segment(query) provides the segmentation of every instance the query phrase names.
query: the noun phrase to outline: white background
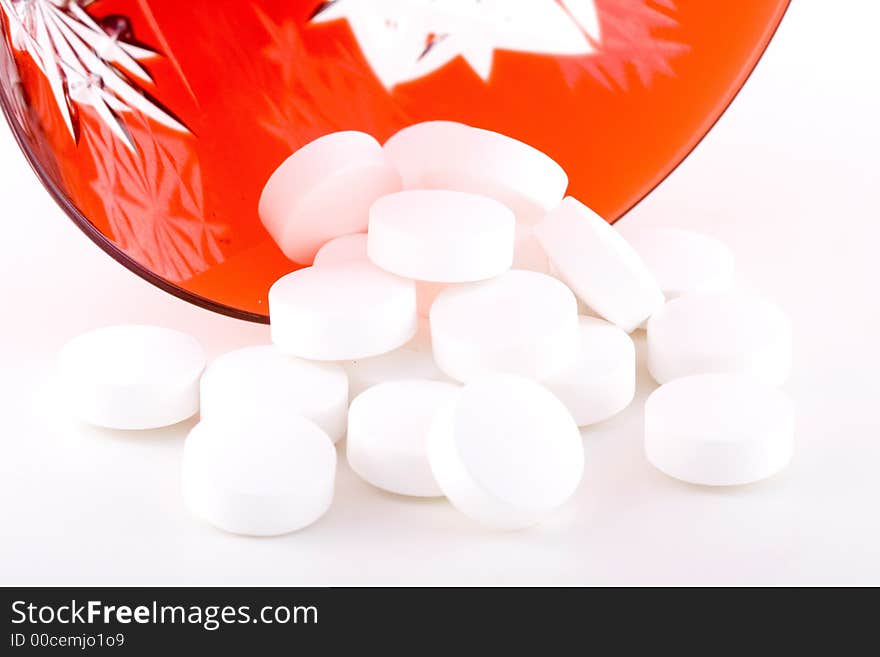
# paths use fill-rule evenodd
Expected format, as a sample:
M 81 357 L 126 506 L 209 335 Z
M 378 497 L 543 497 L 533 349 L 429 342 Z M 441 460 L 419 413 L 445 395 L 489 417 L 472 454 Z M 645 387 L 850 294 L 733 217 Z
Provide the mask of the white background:
M 585 432 L 587 472 L 577 497 L 547 523 L 522 533 L 493 533 L 473 525 L 443 501 L 416 501 L 384 494 L 357 480 L 341 458 L 337 494 L 332 510 L 315 526 L 280 539 L 250 539 L 225 535 L 190 519 L 180 502 L 179 469 L 182 441 L 189 424 L 167 431 L 127 434 L 91 429 L 65 418 L 46 393 L 55 353 L 64 341 L 84 330 L 111 322 L 159 322 L 197 334 L 212 352 L 266 340 L 268 329 L 209 314 L 151 287 L 101 253 L 55 206 L 26 165 L 6 127 L 0 128 L 0 284 L 3 322 L 0 343 L 0 583 L 5 584 L 834 584 L 880 584 L 880 171 L 880 10 L 875 3 L 796 0 L 763 61 L 727 114 L 680 168 L 623 221 L 639 224 L 691 226 L 723 238 L 736 252 L 743 281 L 777 300 L 794 318 L 796 365 L 787 389 L 799 404 L 798 451 L 790 468 L 780 476 L 750 487 L 717 490 L 688 486 L 667 478 L 647 465 L 641 450 L 641 403 L 652 386 L 642 371 L 637 402 L 614 421 Z

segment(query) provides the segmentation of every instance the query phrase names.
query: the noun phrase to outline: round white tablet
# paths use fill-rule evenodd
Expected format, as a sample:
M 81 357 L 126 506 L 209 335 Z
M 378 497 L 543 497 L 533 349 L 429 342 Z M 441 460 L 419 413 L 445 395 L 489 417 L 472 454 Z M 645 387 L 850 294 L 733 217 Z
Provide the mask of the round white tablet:
M 400 175 L 404 189 L 425 189 L 425 177 L 437 166 L 446 167 L 455 160 L 457 149 L 472 128 L 466 124 L 450 121 L 428 121 L 411 125 L 400 130 L 386 141 L 383 148 L 389 160 L 395 167 Z
M 245 424 L 201 421 L 190 433 L 185 442 L 182 473 L 183 492 L 186 505 L 193 515 L 227 532 L 256 536 L 273 536 L 295 531 L 313 523 L 327 511 L 333 499 L 336 464 L 336 451 L 330 438 L 313 422 L 301 417 L 282 423 L 256 420 Z
M 561 201 L 568 185 L 568 179 L 563 169 L 547 155 L 529 145 L 502 134 L 451 122 L 442 121 L 414 125 L 401 131 L 386 142 L 385 151 L 400 172 L 407 189 L 444 189 L 476 193 L 496 199 L 509 207 L 516 215 L 518 220 L 533 223 Z
M 363 233 L 355 233 L 335 238 L 329 241 L 320 248 L 314 258 L 314 266 L 367 261 L 367 235 Z
M 625 224 L 618 230 L 636 251 L 655 277 L 668 301 L 686 294 L 711 294 L 725 292 L 733 288 L 735 268 L 734 256 L 728 247 L 713 237 L 690 230 L 674 228 L 629 228 Z
M 567 406 L 578 426 L 585 426 L 603 421 L 613 416 L 628 406 L 634 397 L 636 378 L 636 357 L 634 343 L 627 333 L 610 323 L 593 317 L 580 316 L 580 352 L 571 366 L 542 382 L 551 391 Z
M 203 348 L 195 338 L 178 331 L 156 326 L 134 325 L 119 325 L 96 329 L 74 338 L 62 348 L 58 360 L 60 392 L 73 415 L 89 423 L 106 428 L 137 430 L 169 426 L 193 416 L 199 409 L 199 378 L 205 366 L 206 358 Z
M 571 197 L 567 197 L 557 209 L 547 215 L 545 219 L 535 227 L 535 233 L 560 276 L 585 303 L 603 317 L 628 332 L 633 331 L 663 304 L 664 298 L 657 281 L 632 247 L 603 219 L 589 208 Z
M 446 283 L 479 281 L 498 275 L 511 267 L 514 248 L 515 218 L 508 208 L 495 200 L 474 194 L 443 190 L 409 190 L 385 196 L 377 200 L 370 209 L 368 240 L 368 254 L 373 263 L 392 273 L 417 280 Z
M 511 270 L 489 281 L 460 285 L 446 290 L 437 297 L 430 311 L 430 322 L 435 361 L 442 371 L 454 379 L 465 382 L 479 375 L 495 372 L 519 374 L 541 380 L 560 372 L 573 362 L 578 352 L 580 338 L 578 326 L 577 304 L 573 294 L 564 284 L 549 276 L 531 271 Z
M 737 374 L 711 374 L 686 377 L 665 384 L 651 394 L 645 405 L 645 450 L 648 461 L 668 475 L 690 483 L 708 485 L 735 485 L 751 483 L 772 476 L 786 467 L 794 454 L 794 406 L 785 394 L 749 376 Z
M 287 257 L 300 264 L 310 264 L 319 248 L 330 239 L 341 235 L 367 231 L 369 206 L 382 195 L 401 190 L 400 177 L 376 140 L 367 133 L 344 131 L 326 135 L 302 147 L 281 164 L 266 183 L 259 201 L 259 215 L 265 227 Z
M 582 478 L 584 463 L 582 440 L 578 429 L 564 405 L 545 388 L 526 378 L 504 374 L 482 377 L 465 386 L 452 403 L 438 413 L 428 433 L 428 454 L 432 472 L 441 490 L 458 509 L 473 519 L 498 528 L 513 529 L 532 525 L 560 506 L 574 493 Z
M 741 372 L 750 374 L 774 386 L 781 385 L 788 377 L 792 362 L 792 331 L 790 321 L 781 309 L 771 302 L 755 295 L 739 290 L 716 295 L 687 295 L 671 301 L 650 318 L 647 327 L 648 367 L 652 375 L 660 384 L 684 376 L 717 372 Z
M 415 282 L 388 273 L 369 263 L 355 263 L 305 268 L 282 277 L 269 289 L 269 303 L 272 341 L 284 353 L 314 360 L 352 360 L 386 353 L 404 344 L 414 336 L 417 326 Z
M 398 349 L 376 356 L 344 362 L 349 380 L 350 395 L 352 399 L 368 388 L 386 382 L 407 379 L 443 380 L 447 378 L 434 362 L 429 331 L 426 327 L 424 331 L 420 330 L 413 339 Z
M 354 399 L 349 410 L 347 457 L 351 468 L 364 480 L 379 488 L 402 495 L 432 497 L 444 495 L 435 482 L 427 457 L 427 433 L 438 411 L 452 402 L 460 390 L 459 386 L 445 382 L 408 379 L 383 383 L 367 390 Z
M 317 424 L 336 442 L 345 435 L 349 395 L 347 375 L 340 364 L 314 362 L 283 354 L 273 345 L 243 348 L 221 355 L 210 364 L 201 379 L 201 417 L 203 421 L 221 422 L 238 420 L 246 424 L 251 418 L 264 416 L 282 425 L 288 422 L 292 417 L 303 416 Z

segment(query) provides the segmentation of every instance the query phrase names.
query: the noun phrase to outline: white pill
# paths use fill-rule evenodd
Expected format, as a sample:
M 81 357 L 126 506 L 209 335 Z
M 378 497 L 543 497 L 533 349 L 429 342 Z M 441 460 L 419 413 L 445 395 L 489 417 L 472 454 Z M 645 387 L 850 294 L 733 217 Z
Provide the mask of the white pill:
M 317 253 L 314 260 L 314 266 L 318 266 L 351 262 L 368 261 L 367 248 L 367 234 L 359 233 L 339 237 L 327 242 Z M 427 317 L 434 299 L 448 284 L 416 281 L 417 311 L 420 317 Z
M 511 270 L 489 281 L 460 285 L 446 290 L 439 295 L 431 308 L 430 320 L 435 362 L 451 378 L 464 382 L 481 375 L 494 372 L 504 372 L 523 375 L 541 380 L 560 372 L 573 362 L 578 352 L 580 340 L 576 301 L 572 293 L 564 284 L 549 276 L 531 271 Z
M 283 354 L 272 345 L 243 348 L 221 355 L 210 364 L 201 379 L 201 417 L 202 421 L 221 422 L 238 420 L 245 422 L 254 417 L 265 416 L 284 426 L 292 417 L 303 416 L 317 424 L 336 442 L 345 435 L 349 394 L 346 372 L 341 365 L 334 363 L 318 363 Z
M 794 454 L 794 406 L 785 394 L 749 376 L 736 374 L 710 374 L 685 377 L 665 384 L 651 394 L 645 405 L 645 450 L 648 460 L 656 467 L 670 476 L 690 483 L 706 485 L 735 485 L 751 483 L 772 476 L 786 467 Z
M 518 220 L 534 223 L 561 201 L 568 185 L 568 179 L 563 169 L 544 153 L 522 142 L 499 133 L 449 122 L 431 122 L 407 128 L 390 139 L 385 146 L 386 153 L 401 173 L 407 189 L 444 189 L 475 193 L 491 197 L 508 206 L 516 215 Z
M 256 536 L 273 536 L 295 531 L 315 522 L 329 509 L 333 498 L 337 454 L 330 438 L 313 422 L 299 416 L 280 423 L 253 418 L 248 424 L 203 421 L 194 427 L 185 441 L 182 473 L 185 504 L 193 515 L 227 532 Z
M 435 482 L 427 457 L 427 434 L 438 411 L 452 402 L 460 390 L 459 386 L 443 382 L 409 379 L 383 383 L 367 390 L 355 398 L 350 406 L 347 445 L 347 458 L 352 469 L 363 479 L 374 486 L 397 494 L 422 497 L 434 497 L 444 495 Z
M 366 389 L 385 382 L 407 379 L 443 380 L 447 378 L 434 362 L 429 330 L 426 326 L 424 331 L 420 330 L 413 339 L 398 349 L 376 356 L 344 362 L 349 379 L 350 397 L 354 398 Z
M 728 247 L 713 237 L 694 231 L 675 228 L 629 228 L 625 225 L 618 230 L 636 251 L 655 277 L 668 301 L 686 294 L 714 294 L 728 291 L 733 287 L 735 267 L 734 256 Z
M 442 491 L 459 510 L 477 521 L 499 528 L 512 529 L 526 527 L 539 521 L 565 502 L 575 491 L 582 477 L 584 464 L 582 440 L 578 429 L 564 405 L 544 387 L 526 378 L 502 374 L 483 377 L 466 385 L 452 403 L 438 413 L 428 433 L 428 455 L 434 477 Z
M 401 189 L 400 177 L 377 141 L 371 136 L 361 132 L 345 131 L 326 135 L 302 147 L 282 163 L 266 183 L 259 201 L 259 215 L 265 227 L 287 257 L 300 264 L 310 264 L 319 248 L 329 240 L 341 235 L 367 231 L 369 206 L 378 198 Z
M 355 233 L 335 238 L 329 241 L 320 248 L 314 258 L 314 266 L 367 261 L 367 235 L 363 233 Z
M 513 260 L 515 221 L 513 213 L 504 205 L 492 199 L 474 194 L 443 190 L 409 190 L 385 196 L 375 202 L 370 209 L 368 240 L 368 254 L 373 263 L 392 273 L 417 280 L 444 283 L 480 281 L 495 276 L 509 269 Z
M 664 298 L 657 281 L 635 251 L 620 234 L 591 209 L 571 197 L 567 197 L 558 208 L 548 214 L 544 220 L 535 227 L 535 233 L 562 279 L 587 305 L 606 319 L 628 332 L 633 331 L 663 304 Z
M 425 177 L 438 167 L 446 168 L 455 160 L 458 147 L 472 128 L 466 124 L 450 121 L 428 121 L 415 124 L 402 129 L 387 140 L 383 147 L 387 157 L 400 174 L 404 189 L 421 189 L 425 187 Z
M 684 376 L 717 372 L 739 372 L 751 374 L 771 385 L 780 386 L 788 377 L 792 362 L 792 331 L 790 322 L 782 310 L 770 301 L 749 293 L 739 290 L 716 295 L 686 295 L 668 303 L 650 318 L 647 327 L 648 367 L 652 375 L 660 384 Z
M 610 323 L 593 317 L 580 316 L 580 352 L 570 367 L 542 382 L 551 391 L 566 405 L 579 427 L 604 421 L 626 408 L 632 401 L 635 391 L 636 356 L 633 342 L 627 333 Z
M 199 380 L 206 363 L 205 351 L 196 339 L 179 331 L 156 326 L 134 325 L 119 325 L 96 329 L 74 338 L 61 349 L 58 362 L 60 392 L 72 414 L 89 423 L 106 428 L 134 430 L 157 428 L 172 425 L 193 416 L 199 409 Z
M 284 353 L 314 360 L 352 360 L 386 353 L 404 344 L 414 336 L 417 326 L 415 283 L 388 273 L 369 263 L 355 263 L 305 268 L 282 277 L 270 288 L 269 297 L 272 342 Z

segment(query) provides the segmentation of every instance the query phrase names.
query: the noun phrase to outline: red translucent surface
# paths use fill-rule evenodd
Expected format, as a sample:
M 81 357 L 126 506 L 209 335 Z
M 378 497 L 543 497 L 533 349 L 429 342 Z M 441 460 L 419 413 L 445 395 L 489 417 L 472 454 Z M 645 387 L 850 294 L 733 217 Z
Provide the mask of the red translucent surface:
M 85 5 L 91 17 L 126 16 L 130 39 L 161 54 L 143 62 L 153 80 L 138 87 L 190 131 L 173 131 L 136 111 L 120 115 L 137 148 L 129 149 L 90 105 L 76 107 L 77 140 L 72 139 L 46 77 L 25 49 L 0 46 L 3 107 L 23 147 L 50 190 L 86 232 L 125 265 L 172 292 L 216 311 L 265 322 L 267 289 L 275 279 L 294 269 L 264 231 L 255 211 L 261 187 L 275 167 L 297 147 L 325 133 L 345 129 L 365 130 L 382 141 L 407 124 L 430 119 L 456 120 L 510 134 L 547 152 L 569 171 L 571 192 L 613 222 L 642 198 L 682 160 L 718 118 L 751 71 L 782 17 L 788 1 L 710 2 L 703 0 L 595 0 L 602 34 L 594 54 L 568 57 L 495 51 L 490 79 L 483 81 L 461 57 L 425 77 L 387 89 L 376 79 L 346 20 L 316 24 L 310 20 L 321 0 L 273 1 L 98 0 Z M 9 18 L 3 17 L 4 32 L 9 35 Z

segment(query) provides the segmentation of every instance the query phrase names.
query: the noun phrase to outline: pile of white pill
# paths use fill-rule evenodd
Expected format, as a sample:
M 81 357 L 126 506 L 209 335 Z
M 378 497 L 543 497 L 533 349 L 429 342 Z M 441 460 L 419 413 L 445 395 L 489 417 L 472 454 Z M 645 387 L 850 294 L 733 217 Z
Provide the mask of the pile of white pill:
M 319 519 L 332 504 L 337 457 L 334 443 L 342 441 L 350 468 L 369 484 L 399 495 L 445 498 L 467 516 L 492 527 L 511 529 L 536 524 L 569 500 L 580 485 L 584 468 L 583 429 L 611 418 L 629 405 L 635 394 L 636 352 L 630 332 L 647 329 L 647 367 L 660 386 L 646 400 L 644 444 L 646 459 L 669 476 L 699 485 L 740 485 L 769 477 L 787 466 L 794 450 L 793 404 L 779 388 L 791 369 L 792 334 L 787 318 L 772 302 L 735 287 L 733 255 L 716 239 L 683 229 L 615 229 L 580 201 L 566 196 L 566 173 L 545 154 L 510 137 L 452 122 L 436 121 L 409 126 L 381 145 L 366 133 L 336 132 L 308 144 L 282 163 L 267 183 L 259 203 L 260 219 L 286 255 L 302 267 L 276 281 L 269 293 L 272 345 L 245 348 L 219 356 L 208 366 L 195 339 L 168 329 L 137 326 L 108 327 L 75 338 L 60 357 L 61 380 L 73 411 L 87 422 L 120 430 L 167 426 L 201 412 L 200 420 L 186 440 L 182 468 L 184 500 L 193 515 L 229 532 L 272 536 L 300 529 Z

